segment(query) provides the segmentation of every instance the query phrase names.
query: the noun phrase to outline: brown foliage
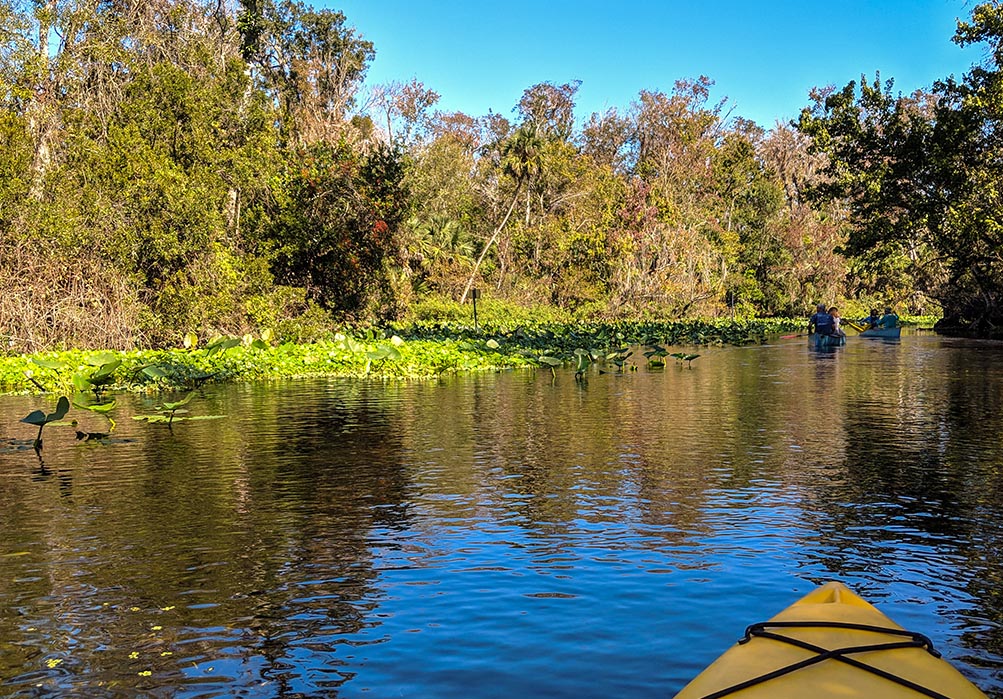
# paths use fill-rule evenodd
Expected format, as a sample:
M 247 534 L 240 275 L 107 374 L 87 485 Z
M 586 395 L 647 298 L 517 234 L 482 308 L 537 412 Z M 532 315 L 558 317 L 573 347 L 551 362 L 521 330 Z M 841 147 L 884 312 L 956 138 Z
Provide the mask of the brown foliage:
M 47 250 L 38 242 L 0 243 L 0 267 L 6 271 L 0 278 L 0 337 L 10 351 L 28 353 L 64 347 L 122 349 L 131 349 L 141 344 L 137 332 L 141 310 L 134 288 L 127 278 L 109 269 L 106 263 L 87 257 L 68 257 Z

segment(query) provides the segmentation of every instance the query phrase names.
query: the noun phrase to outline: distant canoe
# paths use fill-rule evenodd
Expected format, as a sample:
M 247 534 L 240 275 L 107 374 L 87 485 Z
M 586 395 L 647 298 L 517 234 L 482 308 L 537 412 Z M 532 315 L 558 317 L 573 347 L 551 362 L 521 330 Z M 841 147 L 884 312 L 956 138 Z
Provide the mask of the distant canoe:
M 845 345 L 846 339 L 844 335 L 827 335 L 811 334 L 808 336 L 810 345 L 816 348 L 836 347 Z
M 901 327 L 895 327 L 893 328 L 870 328 L 859 333 L 859 337 L 886 338 L 899 338 L 901 333 Z

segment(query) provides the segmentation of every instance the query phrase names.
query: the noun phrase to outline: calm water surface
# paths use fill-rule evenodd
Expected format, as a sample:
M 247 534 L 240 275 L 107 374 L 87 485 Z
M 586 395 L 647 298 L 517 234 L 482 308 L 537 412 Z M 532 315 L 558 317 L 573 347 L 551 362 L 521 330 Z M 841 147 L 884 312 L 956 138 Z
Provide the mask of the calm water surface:
M 1003 345 L 911 335 L 897 342 L 855 340 L 828 354 L 809 350 L 800 339 L 747 348 L 704 349 L 691 367 L 592 376 L 578 385 L 570 372 L 520 372 L 452 377 L 428 384 L 311 380 L 206 388 L 190 405 L 194 415 L 226 415 L 222 420 L 151 426 L 130 416 L 153 412 L 154 399 L 120 395 L 113 441 L 76 442 L 70 427 L 48 427 L 42 464 L 22 442 L 34 434 L 17 420 L 52 399 L 0 396 L 0 697 L 403 697 L 475 699 L 501 697 L 669 697 L 741 635 L 746 625 L 773 615 L 821 582 L 838 578 L 908 628 L 926 633 L 965 674 L 993 696 L 1003 696 Z M 87 431 L 105 431 L 104 417 L 73 411 Z

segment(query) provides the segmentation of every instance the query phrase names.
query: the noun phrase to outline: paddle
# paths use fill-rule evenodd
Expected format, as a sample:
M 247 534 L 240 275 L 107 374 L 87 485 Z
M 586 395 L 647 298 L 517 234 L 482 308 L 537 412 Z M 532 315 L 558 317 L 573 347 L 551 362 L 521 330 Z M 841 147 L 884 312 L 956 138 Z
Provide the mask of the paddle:
M 844 319 L 842 322 L 858 332 L 862 332 L 866 329 L 863 327 L 858 325 L 852 321 Z

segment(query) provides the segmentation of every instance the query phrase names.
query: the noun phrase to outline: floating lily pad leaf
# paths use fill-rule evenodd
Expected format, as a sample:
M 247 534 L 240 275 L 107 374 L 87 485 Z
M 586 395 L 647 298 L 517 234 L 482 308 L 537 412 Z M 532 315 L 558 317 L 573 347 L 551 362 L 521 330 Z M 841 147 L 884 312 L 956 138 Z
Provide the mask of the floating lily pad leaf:
M 122 363 L 122 361 L 118 359 L 113 360 L 113 361 L 100 365 L 97 371 L 92 374 L 90 378 L 92 383 L 106 382 L 119 367 Z
M 496 350 L 500 348 L 500 344 L 494 339 L 488 339 L 485 344 L 489 349 Z
M 99 367 L 110 364 L 116 363 L 116 368 L 121 363 L 116 354 L 109 352 L 104 352 L 92 355 L 84 359 L 84 363 L 91 366 Z
M 370 360 L 376 361 L 385 359 L 398 360 L 402 357 L 396 347 L 380 345 L 375 350 L 367 352 L 366 355 Z
M 87 374 L 79 373 L 73 374 L 72 380 L 74 387 L 79 391 L 85 391 L 90 389 L 92 385 L 90 378 Z
M 4 444 L 0 445 L 0 453 L 9 453 L 21 451 L 26 451 L 33 448 L 35 445 L 35 440 L 30 439 L 26 440 L 22 439 L 8 439 Z
M 146 421 L 150 423 L 172 423 L 171 416 L 161 415 L 139 415 L 133 416 L 133 420 Z M 174 417 L 172 422 L 192 421 L 200 421 L 222 419 L 226 417 L 225 415 L 212 415 L 208 416 Z M 177 411 L 180 412 L 187 412 L 185 411 Z
M 103 441 L 108 439 L 109 433 L 85 432 L 78 430 L 76 432 L 76 439 L 79 441 Z
M 34 358 L 30 361 L 37 366 L 54 370 L 64 370 L 67 366 L 64 361 L 57 359 Z
M 167 422 L 169 418 L 163 415 L 137 415 L 132 418 L 138 421 L 145 421 L 153 423 L 158 422 Z
M 142 373 L 153 379 L 163 379 L 167 378 L 169 374 L 162 368 L 154 365 L 142 368 Z
M 397 335 L 393 335 L 390 339 L 391 344 L 396 347 L 399 347 L 405 344 L 405 341 Z
M 108 402 L 91 404 L 87 402 L 86 396 L 78 394 L 78 395 L 74 397 L 73 406 L 83 409 L 89 410 L 98 413 L 108 413 L 116 407 L 117 403 L 114 399 Z
M 170 411 L 176 411 L 182 406 L 186 404 L 191 401 L 195 394 L 195 392 L 190 392 L 185 398 L 179 401 L 173 402 L 163 402 L 162 405 L 163 409 Z

